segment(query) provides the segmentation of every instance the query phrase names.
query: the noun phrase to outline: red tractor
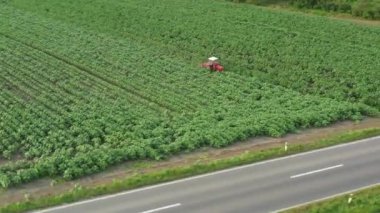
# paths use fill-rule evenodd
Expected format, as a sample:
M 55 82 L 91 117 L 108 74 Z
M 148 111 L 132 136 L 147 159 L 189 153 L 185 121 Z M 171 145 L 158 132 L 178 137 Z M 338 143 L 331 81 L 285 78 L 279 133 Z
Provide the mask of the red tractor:
M 209 59 L 208 57 L 208 62 L 203 63 L 202 66 L 204 68 L 206 68 L 210 70 L 210 71 L 214 71 L 221 72 L 224 70 L 224 67 L 218 62 L 218 58 L 214 57 L 210 57 Z

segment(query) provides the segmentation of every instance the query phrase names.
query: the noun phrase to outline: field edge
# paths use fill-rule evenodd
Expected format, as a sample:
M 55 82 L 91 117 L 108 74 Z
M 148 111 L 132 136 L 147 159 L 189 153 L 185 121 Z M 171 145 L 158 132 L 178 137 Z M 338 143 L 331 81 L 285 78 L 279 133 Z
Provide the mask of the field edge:
M 290 145 L 286 152 L 282 144 L 275 147 L 263 150 L 247 152 L 225 159 L 216 160 L 206 163 L 194 163 L 188 166 L 166 169 L 144 174 L 137 174 L 129 178 L 115 181 L 111 183 L 92 187 L 83 187 L 78 184 L 72 190 L 57 195 L 34 198 L 28 194 L 24 195 L 26 200 L 2 206 L 0 208 L 1 213 L 11 212 L 13 213 L 33 210 L 71 203 L 99 196 L 116 193 L 141 187 L 162 183 L 207 173 L 262 161 L 318 149 L 362 139 L 378 136 L 380 135 L 380 128 L 368 128 L 360 130 L 354 130 L 311 142 L 312 143 Z
M 279 212 L 284 213 L 290 213 L 313 212 L 330 212 L 334 210 L 334 212 L 348 212 L 352 211 L 359 212 L 370 212 L 374 209 L 367 209 L 373 207 L 377 207 L 372 205 L 376 203 L 376 195 L 378 196 L 380 193 L 380 182 L 374 185 L 368 186 L 347 192 L 339 194 L 316 201 L 298 205 L 289 209 L 280 210 Z M 349 204 L 347 199 L 352 198 L 351 202 Z M 341 209 L 335 209 L 339 207 Z

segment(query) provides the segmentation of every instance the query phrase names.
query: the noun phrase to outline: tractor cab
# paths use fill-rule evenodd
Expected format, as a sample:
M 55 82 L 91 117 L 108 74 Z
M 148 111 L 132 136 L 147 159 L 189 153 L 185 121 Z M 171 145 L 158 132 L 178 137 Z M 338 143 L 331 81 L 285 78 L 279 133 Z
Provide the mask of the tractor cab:
M 213 57 L 208 58 L 208 62 L 203 63 L 202 66 L 203 67 L 210 70 L 210 71 L 214 71 L 221 72 L 225 69 L 224 68 L 222 65 L 220 65 L 218 58 L 213 56 Z

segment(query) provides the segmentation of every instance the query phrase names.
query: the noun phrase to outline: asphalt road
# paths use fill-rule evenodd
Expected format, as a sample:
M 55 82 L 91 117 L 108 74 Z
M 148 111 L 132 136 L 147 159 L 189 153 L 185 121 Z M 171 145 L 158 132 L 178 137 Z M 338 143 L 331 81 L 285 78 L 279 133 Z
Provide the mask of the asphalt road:
M 376 137 L 351 143 L 277 159 L 244 166 L 149 187 L 93 199 L 76 203 L 44 210 L 39 212 L 62 213 L 66 212 L 117 213 L 151 213 L 155 212 L 170 213 L 178 213 L 199 212 L 210 213 L 237 212 L 242 213 L 271 212 L 356 189 L 380 183 L 380 137 Z

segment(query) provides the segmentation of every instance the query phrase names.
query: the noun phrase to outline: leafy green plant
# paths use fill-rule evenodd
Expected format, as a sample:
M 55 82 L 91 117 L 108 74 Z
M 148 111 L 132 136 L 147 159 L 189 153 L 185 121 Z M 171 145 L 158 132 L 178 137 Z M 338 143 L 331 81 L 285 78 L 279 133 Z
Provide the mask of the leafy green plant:
M 197 5 L 187 1 L 173 0 L 176 4 L 160 1 L 85 1 L 61 1 L 16 0 L 0 4 L 0 28 L 0 154 L 10 163 L 0 166 L 3 187 L 9 187 L 45 177 L 60 177 L 71 179 L 99 172 L 115 164 L 140 159 L 151 159 L 160 160 L 181 152 L 189 152 L 204 147 L 223 147 L 254 136 L 280 136 L 298 129 L 324 126 L 340 120 L 359 120 L 364 116 L 378 113 L 379 96 L 377 72 L 378 45 L 376 41 L 378 32 L 377 28 L 363 28 L 343 23 L 305 17 L 290 13 L 274 13 L 254 7 L 234 6 L 228 3 L 197 0 Z M 210 73 L 198 67 L 198 63 L 212 53 L 220 56 L 228 71 L 224 73 Z M 183 8 L 194 14 L 190 18 L 183 15 Z M 198 28 L 204 25 L 204 19 L 215 23 L 207 27 Z

